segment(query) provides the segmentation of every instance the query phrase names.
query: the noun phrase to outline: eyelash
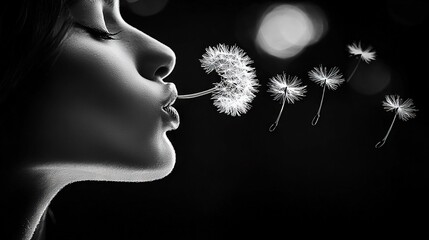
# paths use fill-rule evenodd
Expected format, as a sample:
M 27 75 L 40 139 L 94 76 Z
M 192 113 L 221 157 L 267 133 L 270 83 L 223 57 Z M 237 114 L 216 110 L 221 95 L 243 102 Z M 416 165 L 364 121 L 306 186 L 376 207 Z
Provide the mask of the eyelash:
M 78 23 L 74 23 L 74 26 L 80 28 L 84 30 L 88 33 L 93 37 L 99 40 L 116 40 L 115 36 L 120 33 L 120 31 L 115 33 L 110 33 L 102 29 L 95 27 L 88 26 Z

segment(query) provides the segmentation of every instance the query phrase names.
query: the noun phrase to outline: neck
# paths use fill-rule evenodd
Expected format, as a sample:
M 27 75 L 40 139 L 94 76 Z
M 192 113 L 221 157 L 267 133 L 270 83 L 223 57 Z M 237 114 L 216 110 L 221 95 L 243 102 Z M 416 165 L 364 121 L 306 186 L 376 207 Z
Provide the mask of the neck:
M 3 189 L 6 193 L 1 201 L 1 205 L 4 209 L 3 213 L 7 213 L 2 215 L 6 217 L 5 221 L 1 221 L 6 224 L 4 231 L 6 233 L 7 239 L 16 240 L 30 240 L 32 237 L 41 219 L 49 204 L 54 197 L 69 181 L 60 178 L 60 174 L 40 170 L 30 169 L 25 169 L 23 170 L 15 171 L 12 173 L 8 173 L 9 176 L 5 186 Z

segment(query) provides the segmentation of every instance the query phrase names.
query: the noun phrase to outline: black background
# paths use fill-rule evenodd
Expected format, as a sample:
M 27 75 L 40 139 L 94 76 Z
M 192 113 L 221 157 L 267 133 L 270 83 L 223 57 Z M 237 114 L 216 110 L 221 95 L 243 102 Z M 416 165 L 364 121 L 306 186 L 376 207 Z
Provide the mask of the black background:
M 428 31 L 428 8 L 424 1 L 333 1 L 313 2 L 325 12 L 330 29 L 321 40 L 291 60 L 281 60 L 259 53 L 253 45 L 253 30 L 259 17 L 271 2 L 227 0 L 217 1 L 177 1 L 170 0 L 161 13 L 148 17 L 138 17 L 122 3 L 122 14 L 126 21 L 169 46 L 175 51 L 177 58 L 176 69 L 166 80 L 174 82 L 181 94 L 210 89 L 212 81 L 217 81 L 215 74 L 206 75 L 198 62 L 206 47 L 222 43 L 241 46 L 253 60 L 261 86 L 249 112 L 241 117 L 233 117 L 218 113 L 208 96 L 190 100 L 178 100 L 175 105 L 181 116 L 181 128 L 168 134 L 177 152 L 177 162 L 174 171 L 162 180 L 146 183 L 112 183 L 88 182 L 72 184 L 61 191 L 51 204 L 56 220 L 54 231 L 60 239 L 133 239 L 164 238 L 179 239 L 270 238 L 312 239 L 325 237 L 329 239 L 429 239 L 428 150 L 427 98 L 428 80 L 428 39 L 424 36 Z M 362 94 L 354 89 L 352 82 L 342 85 L 335 91 L 327 91 L 321 118 L 317 126 L 311 126 L 310 122 L 317 110 L 322 88 L 308 80 L 307 71 L 320 64 L 339 67 L 346 76 L 355 63 L 346 50 L 346 45 L 358 40 L 372 45 L 377 52 L 377 61 L 360 65 L 364 69 L 379 61 L 390 70 L 390 83 L 383 90 L 373 94 Z M 299 76 L 308 87 L 307 97 L 293 105 L 288 105 L 276 131 L 270 134 L 268 128 L 275 118 L 280 107 L 266 91 L 268 78 L 283 71 Z M 405 98 L 412 98 L 419 111 L 416 118 L 405 122 L 397 120 L 385 146 L 379 150 L 374 148 L 375 143 L 383 137 L 394 114 L 384 111 L 380 103 L 386 94 L 398 94 Z M 359 70 L 354 81 L 359 81 Z

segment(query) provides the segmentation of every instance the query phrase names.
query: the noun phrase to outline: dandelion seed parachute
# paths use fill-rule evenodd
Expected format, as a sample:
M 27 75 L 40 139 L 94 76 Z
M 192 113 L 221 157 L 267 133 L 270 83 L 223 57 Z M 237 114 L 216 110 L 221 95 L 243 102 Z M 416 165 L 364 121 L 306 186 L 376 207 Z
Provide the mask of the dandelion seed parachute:
M 269 129 L 271 132 L 275 130 L 277 126 L 283 111 L 286 102 L 292 105 L 296 101 L 301 100 L 305 96 L 306 90 L 306 86 L 300 86 L 302 81 L 295 76 L 291 76 L 284 74 L 279 74 L 274 77 L 270 78 L 270 82 L 268 84 L 268 88 L 269 86 L 268 92 L 273 96 L 275 101 L 281 101 L 282 105 L 281 109 L 279 113 L 275 122 L 271 125 Z
M 347 78 L 346 82 L 350 81 L 350 80 L 355 73 L 361 61 L 363 61 L 367 63 L 367 65 L 370 61 L 375 60 L 376 56 L 375 51 L 371 51 L 372 49 L 372 47 L 368 47 L 367 49 L 363 50 L 360 42 L 356 43 L 352 43 L 352 44 L 347 46 L 348 49 L 351 56 L 355 56 L 359 57 L 357 62 L 352 72 L 348 78 Z
M 416 111 L 419 111 L 415 107 L 412 99 L 408 99 L 404 101 L 401 99 L 399 95 L 387 95 L 386 94 L 385 99 L 382 103 L 382 105 L 386 111 L 396 112 L 395 113 L 394 117 L 386 134 L 382 140 L 378 142 L 375 146 L 375 148 L 379 148 L 383 146 L 385 143 L 391 131 L 397 117 L 401 120 L 406 121 L 416 116 Z
M 371 51 L 372 49 L 372 47 L 371 46 L 364 50 L 362 49 L 361 44 L 359 41 L 356 45 L 356 43 L 352 43 L 352 44 L 347 46 L 349 50 L 349 52 L 352 56 L 356 56 L 361 57 L 359 58 L 367 63 L 368 63 L 376 58 L 376 54 L 375 51 Z
M 235 45 L 231 47 L 223 44 L 220 44 L 215 47 L 208 47 L 200 60 L 201 66 L 206 72 L 208 74 L 214 71 L 220 76 L 221 80 L 220 82 L 214 83 L 214 87 L 208 90 L 198 93 L 178 96 L 179 99 L 187 99 L 202 96 L 208 94 L 212 94 L 213 103 L 218 109 L 219 113 L 225 113 L 232 116 L 239 116 L 245 113 L 251 108 L 250 104 L 258 91 L 257 88 L 259 85 L 254 68 L 250 66 L 253 62 L 246 54 L 244 51 Z
M 315 67 L 309 72 L 309 76 L 310 80 L 318 84 L 322 87 L 326 86 L 328 89 L 335 90 L 344 82 L 343 76 L 340 72 L 338 67 L 332 67 L 328 72 L 327 68 L 320 65 L 319 67 Z
M 390 111 L 397 112 L 398 116 L 401 120 L 406 121 L 416 116 L 416 111 L 418 111 L 415 107 L 412 99 L 408 99 L 404 101 L 401 99 L 399 95 L 386 95 L 385 97 L 385 101 L 381 102 L 383 106 L 386 111 Z
M 331 68 L 328 72 L 327 68 L 320 65 L 319 67 L 315 67 L 308 73 L 310 80 L 320 85 L 323 89 L 322 95 L 317 113 L 314 117 L 312 121 L 312 125 L 315 126 L 320 118 L 320 114 L 325 94 L 326 87 L 327 88 L 332 90 L 336 90 L 344 81 L 343 76 L 339 71 L 340 70 L 336 67 Z

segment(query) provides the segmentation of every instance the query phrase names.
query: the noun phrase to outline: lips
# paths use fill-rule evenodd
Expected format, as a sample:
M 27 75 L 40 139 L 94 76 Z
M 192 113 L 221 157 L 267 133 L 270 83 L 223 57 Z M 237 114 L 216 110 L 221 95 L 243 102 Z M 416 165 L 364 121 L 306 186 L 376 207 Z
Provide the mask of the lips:
M 171 126 L 173 130 L 178 128 L 180 121 L 179 115 L 176 109 L 172 106 L 175 102 L 178 94 L 175 85 L 172 83 L 168 83 L 166 84 L 168 95 L 168 97 L 164 103 L 162 107 L 162 109 L 165 114 L 166 118 L 166 122 Z
M 172 106 L 175 102 L 177 98 L 177 94 L 172 93 L 170 96 L 169 100 L 168 101 L 162 108 L 165 109 L 163 108 L 168 108 Z

